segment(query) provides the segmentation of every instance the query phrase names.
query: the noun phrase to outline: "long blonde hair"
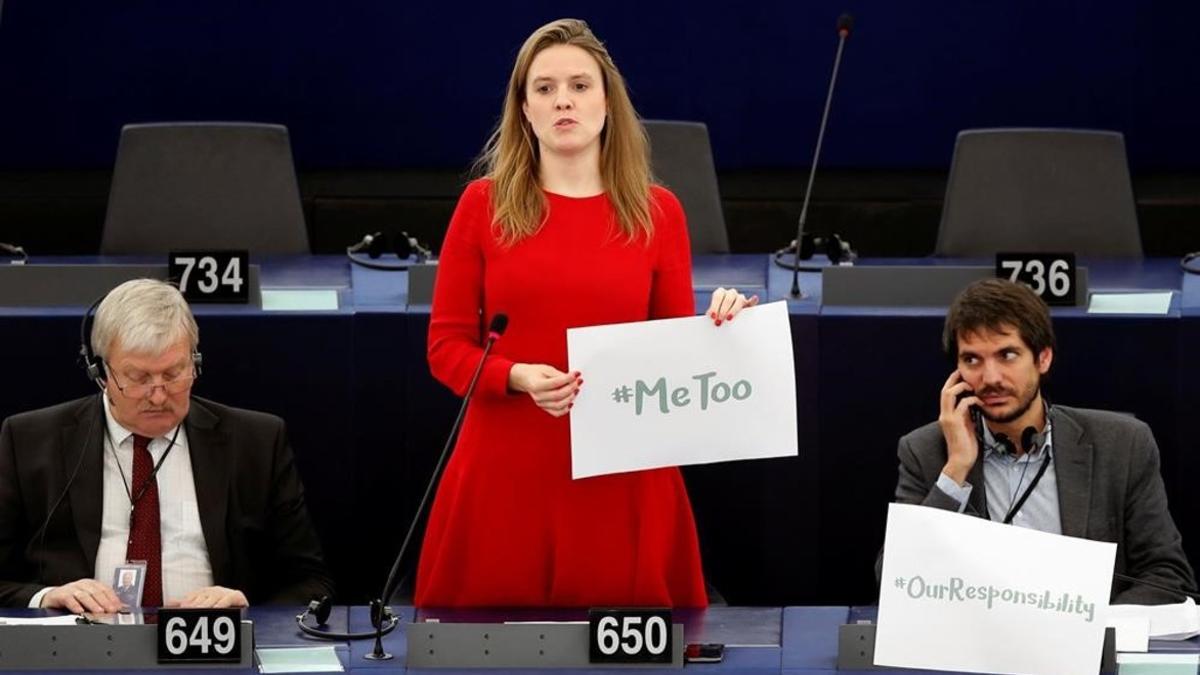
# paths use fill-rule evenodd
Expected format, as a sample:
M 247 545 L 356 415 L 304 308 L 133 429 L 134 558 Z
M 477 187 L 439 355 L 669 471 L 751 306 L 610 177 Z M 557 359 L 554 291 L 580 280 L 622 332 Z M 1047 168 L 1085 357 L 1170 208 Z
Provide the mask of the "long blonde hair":
M 540 187 L 538 141 L 523 113 L 529 69 L 536 55 L 549 46 L 572 45 L 587 51 L 600 66 L 607 103 L 606 122 L 601 132 L 600 168 L 601 178 L 621 229 L 631 241 L 640 231 L 648 240 L 652 233 L 650 187 L 652 181 L 647 135 L 628 96 L 624 81 L 605 47 L 581 19 L 561 19 L 542 26 L 530 35 L 519 51 L 510 77 L 501 119 L 488 141 L 476 165 L 492 182 L 491 191 L 494 225 L 499 231 L 501 243 L 512 244 L 536 233 L 547 216 L 548 203 Z

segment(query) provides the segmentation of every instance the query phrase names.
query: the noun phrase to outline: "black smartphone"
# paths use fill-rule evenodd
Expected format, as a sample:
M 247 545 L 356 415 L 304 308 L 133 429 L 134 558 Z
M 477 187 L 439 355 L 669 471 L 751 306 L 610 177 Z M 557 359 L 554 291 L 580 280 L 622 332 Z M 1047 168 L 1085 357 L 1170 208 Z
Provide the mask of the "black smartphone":
M 723 658 L 724 644 L 714 643 L 691 643 L 686 646 L 684 656 L 685 662 L 690 663 L 717 663 L 721 662 Z
M 973 405 L 969 407 L 970 415 L 975 428 L 976 437 L 979 442 L 979 447 L 983 448 L 983 421 L 982 412 L 978 405 Z M 965 398 L 974 395 L 974 391 L 969 389 L 962 392 L 957 396 L 956 403 L 960 402 Z

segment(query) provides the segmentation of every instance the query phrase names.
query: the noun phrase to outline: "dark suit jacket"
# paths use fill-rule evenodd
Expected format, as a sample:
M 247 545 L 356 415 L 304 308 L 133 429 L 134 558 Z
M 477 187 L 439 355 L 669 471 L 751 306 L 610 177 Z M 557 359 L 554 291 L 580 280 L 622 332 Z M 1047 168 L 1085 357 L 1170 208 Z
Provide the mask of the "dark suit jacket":
M 333 591 L 305 505 L 303 490 L 286 438 L 284 422 L 275 416 L 230 407 L 193 397 L 185 423 L 199 511 L 215 584 L 243 591 L 251 604 L 302 604 Z M 10 417 L 0 428 L 0 606 L 25 606 L 40 588 L 92 577 L 101 532 L 104 418 L 101 396 L 94 396 Z M 33 538 L 78 467 L 78 473 L 41 537 Z
M 1181 589 L 1195 590 L 1194 575 L 1181 546 L 1181 537 L 1169 513 L 1164 486 L 1159 471 L 1159 452 L 1149 426 L 1135 418 L 1111 412 L 1055 406 L 1050 411 L 1053 433 L 1053 449 L 1063 535 L 1117 543 L 1115 572 Z M 947 459 L 947 447 L 938 423 L 928 424 L 900 438 L 898 453 L 900 464 L 895 501 L 957 511 L 959 503 L 935 487 Z M 1142 585 L 1114 581 L 1112 603 L 1152 604 L 1182 601 L 1183 597 Z M 964 512 L 988 519 L 982 457 L 969 472 L 968 482 L 974 486 Z

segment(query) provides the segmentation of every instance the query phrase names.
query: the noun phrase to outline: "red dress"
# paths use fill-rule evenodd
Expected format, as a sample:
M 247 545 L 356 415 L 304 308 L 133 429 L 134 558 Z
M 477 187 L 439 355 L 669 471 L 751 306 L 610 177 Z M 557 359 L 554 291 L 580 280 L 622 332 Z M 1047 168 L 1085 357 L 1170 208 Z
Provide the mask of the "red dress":
M 513 363 L 543 363 L 567 371 L 566 328 L 694 315 L 689 245 L 682 206 L 667 189 L 652 188 L 653 239 L 628 243 L 617 225 L 608 197 L 571 198 L 547 193 L 549 218 L 536 234 L 508 248 L 499 245 L 491 223 L 490 180 L 471 182 L 457 204 L 441 253 L 428 339 L 428 357 L 432 375 L 462 396 L 481 355 L 481 337 L 494 313 L 507 313 L 510 323 L 485 364 L 460 435 L 434 501 L 418 567 L 415 605 L 429 607 L 477 606 L 510 607 L 662 606 L 699 607 L 707 603 L 693 515 L 680 472 L 672 468 L 571 480 L 569 417 L 554 418 L 537 407 L 527 394 L 508 393 L 507 376 Z

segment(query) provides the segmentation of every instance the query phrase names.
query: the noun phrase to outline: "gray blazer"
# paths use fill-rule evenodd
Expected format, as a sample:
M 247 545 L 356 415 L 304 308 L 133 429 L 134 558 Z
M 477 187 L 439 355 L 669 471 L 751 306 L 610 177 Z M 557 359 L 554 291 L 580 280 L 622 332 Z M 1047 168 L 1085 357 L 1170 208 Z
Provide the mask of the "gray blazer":
M 1114 572 L 1185 590 L 1195 590 L 1193 571 L 1183 551 L 1181 537 L 1171 517 L 1160 471 L 1159 451 L 1149 426 L 1137 419 L 1116 413 L 1055 405 L 1050 409 L 1062 531 L 1064 535 L 1118 543 Z M 947 445 L 936 421 L 903 436 L 898 443 L 899 473 L 895 501 L 957 511 L 959 503 L 935 487 L 947 459 Z M 1183 597 L 1142 585 L 1113 581 L 1112 603 L 1155 604 L 1181 601 Z M 988 519 L 982 460 L 976 462 L 967 479 L 974 486 L 964 513 Z M 877 579 L 881 571 L 881 557 L 876 566 Z

